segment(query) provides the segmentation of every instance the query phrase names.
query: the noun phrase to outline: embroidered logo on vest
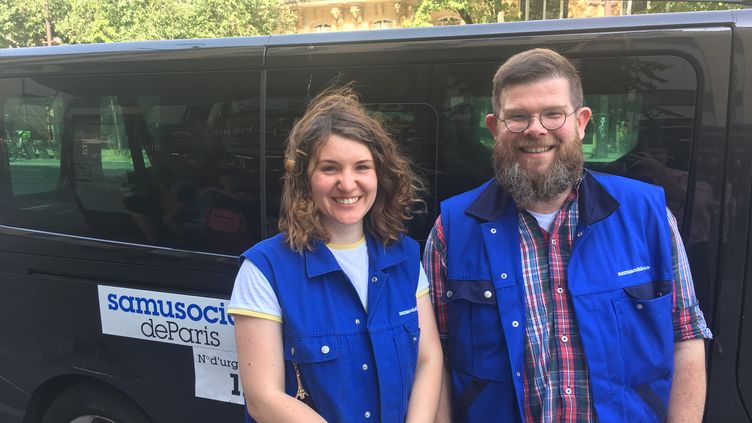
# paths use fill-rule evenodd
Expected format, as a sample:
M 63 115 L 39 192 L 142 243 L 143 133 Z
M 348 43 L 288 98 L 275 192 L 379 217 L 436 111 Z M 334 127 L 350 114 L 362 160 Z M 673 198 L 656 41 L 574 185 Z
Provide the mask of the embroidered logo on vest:
M 622 276 L 628 275 L 639 272 L 645 271 L 650 269 L 650 266 L 640 266 L 635 268 L 618 272 L 617 275 L 621 277 Z
M 399 312 L 399 316 L 403 316 L 412 313 L 417 312 L 417 306 L 407 310 L 401 311 Z

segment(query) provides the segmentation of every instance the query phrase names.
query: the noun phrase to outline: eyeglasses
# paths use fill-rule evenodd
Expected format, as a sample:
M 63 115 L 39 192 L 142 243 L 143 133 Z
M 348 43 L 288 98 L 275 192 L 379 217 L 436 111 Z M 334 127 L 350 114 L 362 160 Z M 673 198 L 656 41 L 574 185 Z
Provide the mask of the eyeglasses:
M 533 117 L 538 117 L 540 123 L 546 130 L 553 131 L 559 129 L 566 123 L 567 117 L 573 115 L 582 107 L 581 106 L 575 108 L 573 112 L 567 114 L 565 110 L 556 108 L 548 109 L 537 115 L 513 114 L 505 119 L 501 119 L 497 114 L 494 114 L 497 120 L 503 122 L 506 127 L 510 132 L 517 133 L 523 132 L 530 126 Z

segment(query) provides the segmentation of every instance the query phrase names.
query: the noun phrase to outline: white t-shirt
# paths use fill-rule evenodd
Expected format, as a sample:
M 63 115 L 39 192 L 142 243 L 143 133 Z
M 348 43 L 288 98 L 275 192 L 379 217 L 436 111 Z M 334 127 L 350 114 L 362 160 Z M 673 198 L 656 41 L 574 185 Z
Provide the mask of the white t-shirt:
M 550 234 L 555 219 L 559 211 L 557 210 L 551 213 L 538 213 L 528 210 L 527 210 L 537 221 L 540 228 L 544 230 Z
M 262 318 L 282 322 L 282 314 L 278 299 L 269 282 L 263 274 L 251 261 L 246 259 L 242 264 L 236 278 L 231 299 L 228 308 L 229 313 Z M 364 238 L 354 244 L 342 245 L 327 244 L 340 267 L 350 280 L 357 293 L 364 308 L 367 308 L 368 278 L 368 261 L 367 246 Z M 428 279 L 421 264 L 419 271 L 419 278 L 415 296 L 420 297 L 428 293 Z

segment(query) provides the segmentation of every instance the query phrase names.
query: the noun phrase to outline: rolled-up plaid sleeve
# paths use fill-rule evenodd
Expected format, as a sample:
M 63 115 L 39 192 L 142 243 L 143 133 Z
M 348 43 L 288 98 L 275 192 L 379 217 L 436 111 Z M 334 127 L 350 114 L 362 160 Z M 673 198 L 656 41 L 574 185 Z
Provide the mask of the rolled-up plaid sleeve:
M 673 300 L 673 318 L 674 340 L 677 342 L 694 339 L 712 339 L 712 334 L 708 327 L 696 297 L 693 280 L 687 256 L 679 231 L 676 219 L 667 208 L 667 213 L 671 236 L 672 260 L 674 281 Z
M 423 265 L 428 277 L 430 295 L 433 305 L 439 332 L 445 354 L 448 355 L 447 340 L 447 316 L 446 303 L 441 299 L 445 298 L 445 286 L 447 273 L 446 268 L 446 242 L 441 218 L 439 215 L 427 240 L 423 258 Z

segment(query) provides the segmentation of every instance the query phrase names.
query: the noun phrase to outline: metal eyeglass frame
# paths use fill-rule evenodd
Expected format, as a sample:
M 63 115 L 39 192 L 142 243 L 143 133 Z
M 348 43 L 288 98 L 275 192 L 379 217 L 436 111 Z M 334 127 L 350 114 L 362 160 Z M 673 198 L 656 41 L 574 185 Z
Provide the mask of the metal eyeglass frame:
M 528 129 L 532 121 L 533 117 L 538 117 L 539 122 L 543 128 L 549 131 L 554 131 L 559 129 L 565 125 L 568 117 L 578 112 L 583 106 L 575 107 L 573 112 L 567 113 L 563 110 L 555 108 L 545 110 L 539 114 L 529 115 L 527 117 L 528 122 L 526 126 L 520 130 L 514 130 L 509 127 L 505 119 L 501 119 L 495 112 L 493 115 L 498 121 L 503 122 L 505 127 L 511 132 L 516 133 L 521 133 Z M 553 110 L 559 110 L 563 113 L 564 117 L 560 125 L 556 127 L 549 127 L 544 124 L 542 117 L 546 112 L 552 111 Z

